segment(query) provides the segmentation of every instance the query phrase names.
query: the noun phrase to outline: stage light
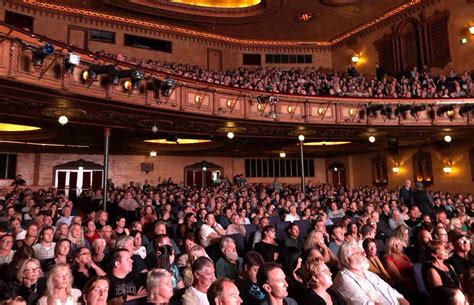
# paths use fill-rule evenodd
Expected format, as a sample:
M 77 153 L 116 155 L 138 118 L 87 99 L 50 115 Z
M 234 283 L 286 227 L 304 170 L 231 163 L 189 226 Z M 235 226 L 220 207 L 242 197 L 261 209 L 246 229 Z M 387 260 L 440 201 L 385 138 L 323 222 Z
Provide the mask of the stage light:
M 171 93 L 171 91 L 174 87 L 176 84 L 176 80 L 172 79 L 174 78 L 167 77 L 165 80 L 160 82 L 160 87 L 161 95 L 167 97 L 169 97 Z
M 83 71 L 81 75 L 83 80 L 86 81 L 96 81 L 99 75 L 107 74 L 111 73 L 109 72 L 116 69 L 114 65 L 103 65 L 91 64 L 88 70 Z
M 33 51 L 32 57 L 32 61 L 33 65 L 38 67 L 43 66 L 45 57 L 54 53 L 54 46 L 48 43 L 46 43 L 40 47 Z
M 128 80 L 126 80 L 123 84 L 123 88 L 127 91 L 131 91 L 135 88 L 134 87 L 132 83 L 132 81 Z
M 452 141 L 452 137 L 450 135 L 446 135 L 445 137 L 444 135 L 444 141 L 448 143 L 450 143 Z
M 464 117 L 470 112 L 474 111 L 474 104 L 465 104 L 461 106 L 459 110 L 459 115 L 463 117 Z
M 398 104 L 395 110 L 395 116 L 400 117 L 404 115 L 405 113 L 411 109 L 411 107 L 410 105 L 406 105 Z
M 64 61 L 64 65 L 66 73 L 72 74 L 74 70 L 74 67 L 80 63 L 80 55 L 70 52 L 65 58 Z
M 444 106 L 439 106 L 436 113 L 437 113 L 437 115 L 441 117 L 442 117 L 445 113 L 451 120 L 454 115 L 454 106 L 452 105 L 442 105 Z
M 227 137 L 230 139 L 233 139 L 235 135 L 234 134 L 234 133 L 230 131 L 230 132 L 227 133 Z
M 282 151 L 282 152 L 279 153 L 280 158 L 285 158 L 286 157 L 286 153 Z
M 301 134 L 301 135 L 298 136 L 298 140 L 301 142 L 303 142 L 305 140 L 305 136 Z
M 368 139 L 370 143 L 374 143 L 376 140 L 376 138 L 374 136 L 370 136 Z
M 426 105 L 415 105 L 411 107 L 410 114 L 413 117 L 418 117 L 421 111 L 425 111 L 426 109 Z
M 262 96 L 257 96 L 257 100 L 258 104 L 263 104 L 267 103 L 272 106 L 272 105 L 276 105 L 277 102 L 279 102 L 279 98 L 274 96 L 268 96 L 260 95 Z
M 149 153 L 151 157 L 156 157 L 157 155 L 157 151 L 150 151 L 150 153 Z
M 62 125 L 64 126 L 65 125 L 68 123 L 68 117 L 64 115 L 62 115 L 58 118 L 58 122 Z

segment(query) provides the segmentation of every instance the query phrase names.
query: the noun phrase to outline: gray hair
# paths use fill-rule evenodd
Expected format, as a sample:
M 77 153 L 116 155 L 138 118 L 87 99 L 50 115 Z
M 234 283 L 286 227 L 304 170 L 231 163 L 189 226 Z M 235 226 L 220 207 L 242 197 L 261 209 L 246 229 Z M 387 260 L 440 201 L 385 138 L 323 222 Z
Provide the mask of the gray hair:
M 106 239 L 100 238 L 96 238 L 98 239 L 95 239 L 92 243 L 91 247 L 94 248 L 99 244 L 99 243 L 104 245 L 104 248 L 107 244 L 108 243 L 104 240 Z
M 221 250 L 224 247 L 229 243 L 231 243 L 235 244 L 235 241 L 230 237 L 224 237 L 221 239 L 220 246 Z
M 129 236 L 123 236 L 118 239 L 115 245 L 116 250 L 117 249 L 122 248 L 126 248 L 125 245 L 129 240 L 131 240 L 133 244 L 134 238 L 135 237 Z
M 344 242 L 340 247 L 338 253 L 337 252 L 339 262 L 342 266 L 347 268 L 349 267 L 349 263 L 348 261 L 349 257 L 353 254 L 355 248 L 356 249 L 361 249 L 363 252 L 363 249 L 359 243 L 355 241 L 347 241 L 349 242 Z
M 149 271 L 147 277 L 146 286 L 148 293 L 149 297 L 148 298 L 149 301 L 154 301 L 154 295 L 153 291 L 158 287 L 160 286 L 160 281 L 166 277 L 171 277 L 172 276 L 170 272 L 164 269 L 160 269 L 156 268 Z

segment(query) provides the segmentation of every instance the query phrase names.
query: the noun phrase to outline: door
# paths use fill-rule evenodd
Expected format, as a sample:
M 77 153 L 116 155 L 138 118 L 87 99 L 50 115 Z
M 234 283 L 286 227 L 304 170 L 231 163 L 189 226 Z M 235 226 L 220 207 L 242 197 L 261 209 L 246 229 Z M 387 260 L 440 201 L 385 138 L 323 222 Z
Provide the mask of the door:
M 79 169 L 75 170 L 57 170 L 55 177 L 55 186 L 58 190 L 59 193 L 65 194 L 66 197 L 72 200 L 76 198 L 81 194 L 83 190 L 90 189 L 96 190 L 101 188 L 103 171 L 101 170 L 84 170 Z
M 208 64 L 208 70 L 222 71 L 223 61 L 222 55 L 222 51 L 220 50 L 213 49 L 209 49 L 207 50 Z

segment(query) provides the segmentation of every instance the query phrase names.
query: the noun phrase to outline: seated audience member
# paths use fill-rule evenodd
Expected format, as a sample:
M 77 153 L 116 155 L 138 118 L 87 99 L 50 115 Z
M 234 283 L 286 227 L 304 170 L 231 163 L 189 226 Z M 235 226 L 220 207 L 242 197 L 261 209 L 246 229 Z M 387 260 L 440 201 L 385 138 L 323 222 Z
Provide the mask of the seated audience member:
M 224 237 L 221 241 L 220 247 L 222 256 L 218 259 L 215 265 L 217 279 L 218 278 L 226 277 L 233 280 L 237 278 L 242 268 L 242 259 L 238 256 L 235 243 L 233 239 L 229 237 Z
M 295 204 L 291 204 L 289 207 L 289 211 L 288 214 L 285 215 L 284 220 L 286 222 L 292 222 L 301 220 L 300 216 L 297 213 L 297 207 Z
M 23 297 L 26 301 L 28 305 L 36 305 L 38 300 L 42 296 L 46 289 L 46 279 L 42 277 L 43 274 L 40 263 L 37 259 L 30 258 L 23 261 L 19 267 L 17 274 L 17 278 L 19 283 L 19 295 Z
M 434 289 L 433 290 L 429 299 L 429 305 L 467 305 L 466 297 L 460 289 L 455 288 L 451 288 L 439 286 Z
M 234 283 L 230 280 L 226 278 L 222 278 L 217 280 L 212 283 L 207 292 L 208 301 L 210 305 L 239 305 L 243 302 L 239 295 L 239 291 Z
M 73 283 L 75 288 L 82 290 L 87 282 L 91 279 L 97 276 L 105 276 L 106 274 L 97 264 L 92 261 L 91 253 L 90 250 L 85 247 L 81 247 L 75 252 L 74 256 L 73 277 L 74 281 Z
M 109 288 L 109 280 L 104 276 L 98 276 L 93 278 L 87 282 L 84 288 L 82 298 L 84 305 L 107 305 L 107 299 Z
M 465 272 L 462 276 L 462 288 L 465 293 L 467 300 L 471 303 L 469 304 L 474 304 L 474 267 L 471 267 L 470 269 Z
M 155 262 L 156 262 L 154 266 L 149 268 L 155 268 L 164 269 L 171 273 L 172 277 L 172 283 L 173 289 L 178 290 L 176 289 L 184 288 L 184 283 L 182 279 L 181 275 L 174 261 L 175 259 L 174 251 L 170 245 L 164 245 L 157 248 L 156 253 L 156 258 Z
M 49 271 L 48 275 L 46 291 L 45 295 L 38 300 L 38 305 L 61 304 L 74 305 L 79 304 L 79 299 L 82 293 L 79 289 L 72 288 L 73 278 L 71 270 L 68 264 L 61 263 L 56 265 Z
M 91 219 L 87 221 L 86 226 L 86 233 L 84 233 L 84 238 L 88 241 L 91 246 L 93 242 L 100 237 L 95 223 L 94 220 Z
M 92 260 L 104 270 L 106 263 L 107 259 L 106 258 L 107 256 L 105 252 L 106 251 L 107 243 L 103 238 L 99 238 L 95 240 L 94 241 L 91 246 L 92 258 Z
M 373 304 L 402 305 L 406 305 L 410 303 L 398 292 L 374 273 L 368 271 L 369 263 L 364 251 L 358 242 L 352 241 L 343 243 L 338 253 L 339 262 L 343 268 L 336 276 L 334 282 L 333 287 L 344 299 L 347 305 Z
M 54 229 L 51 227 L 45 227 L 41 230 L 40 237 L 40 242 L 35 244 L 32 248 L 35 250 L 35 257 L 39 260 L 41 261 L 53 258 L 54 256 L 55 242 L 53 242 L 54 233 Z
M 323 256 L 324 262 L 332 268 L 333 266 L 337 266 L 338 262 L 337 263 L 337 258 L 333 252 L 326 246 L 325 240 L 323 232 L 316 230 L 311 231 L 306 239 L 304 246 L 304 250 L 308 251 L 313 248 L 317 249 Z
M 245 237 L 246 233 L 246 231 L 245 227 L 241 224 L 240 223 L 240 218 L 238 214 L 232 214 L 231 219 L 232 222 L 228 225 L 226 229 L 226 233 L 227 235 L 240 234 Z
M 12 260 L 15 252 L 16 251 L 12 250 L 14 240 L 12 235 L 10 234 L 5 234 L 1 236 L 0 237 L 0 265 L 7 264 L 9 264 Z
M 403 252 L 404 247 L 401 240 L 397 237 L 390 237 L 386 243 L 386 247 L 384 260 L 386 269 L 392 280 L 396 289 L 406 296 L 412 297 L 415 292 L 414 289 L 415 287 L 413 269 L 413 264 L 407 256 Z
M 203 247 L 199 245 L 195 245 L 189 252 L 188 257 L 188 259 L 185 266 L 181 271 L 182 276 L 185 287 L 190 287 L 192 284 L 194 280 L 192 269 L 192 266 L 195 260 L 196 260 L 200 257 L 208 257 Z
M 215 275 L 214 264 L 209 258 L 205 257 L 200 257 L 193 263 L 192 268 L 194 279 L 192 286 L 186 289 L 181 299 L 182 305 L 210 305 L 207 297 L 207 292 L 212 283 L 215 281 Z
M 261 290 L 258 284 L 257 279 L 257 274 L 259 269 L 265 263 L 262 257 L 257 251 L 250 251 L 245 254 L 243 260 L 243 269 L 239 277 L 235 280 L 235 284 L 238 288 L 244 305 L 259 305 L 265 298 L 265 294 Z
M 305 264 L 305 270 L 309 288 L 303 298 L 301 305 L 327 305 L 331 304 L 338 305 L 345 305 L 343 298 L 329 288 L 332 286 L 332 276 L 331 272 L 322 259 L 318 258 L 310 258 Z
M 196 245 L 194 233 L 187 233 L 185 237 L 182 240 L 182 244 L 181 246 L 182 252 L 179 256 L 176 261 L 176 265 L 180 268 L 182 268 L 186 266 L 189 257 L 189 253 L 192 248 Z
M 305 292 L 305 288 L 303 284 L 303 279 L 304 275 L 302 271 L 302 264 L 301 251 L 296 248 L 287 248 L 284 254 L 281 258 L 281 267 L 285 274 L 288 287 L 287 286 L 288 295 L 294 299 L 300 304 L 302 302 L 303 298 L 302 298 Z
M 260 305 L 279 305 L 283 304 L 290 305 L 297 305 L 296 301 L 288 296 L 286 277 L 284 273 L 279 264 L 272 262 L 267 262 L 259 269 L 257 274 L 257 278 L 259 285 L 264 292 L 266 296 L 265 300 Z
M 331 237 L 333 241 L 329 244 L 329 249 L 336 255 L 340 246 L 345 240 L 344 235 L 344 231 L 342 227 L 340 226 L 335 226 L 332 228 L 332 232 Z
M 261 241 L 255 244 L 255 250 L 261 255 L 265 262 L 276 261 L 279 255 L 279 250 L 278 245 L 276 241 L 276 231 L 275 227 L 271 225 L 267 225 L 262 231 L 262 235 L 263 237 Z
M 252 237 L 252 249 L 254 249 L 256 244 L 262 240 L 263 238 L 263 231 L 265 227 L 269 225 L 269 221 L 267 217 L 262 217 L 258 219 L 257 229 L 254 233 Z
M 424 262 L 425 262 L 431 259 L 428 255 L 428 245 L 432 240 L 432 236 L 430 232 L 426 229 L 425 228 L 421 228 L 418 232 L 416 245 L 415 247 L 411 247 L 407 253 L 407 254 L 413 263 Z
M 146 273 L 148 270 L 147 266 L 144 259 L 142 259 L 140 255 L 132 253 L 134 252 L 134 237 L 128 235 L 126 236 L 122 236 L 116 239 L 115 248 L 118 249 L 122 248 L 128 250 L 131 254 L 131 258 L 133 262 L 133 266 L 132 271 L 135 273 Z
M 50 270 L 55 264 L 62 263 L 68 263 L 68 264 L 72 263 L 71 246 L 71 242 L 67 239 L 62 239 L 57 242 L 56 243 L 54 251 L 55 254 L 53 258 L 46 260 L 42 262 L 42 268 L 44 272 L 46 272 Z
M 216 222 L 213 213 L 207 213 L 205 217 L 205 221 L 200 229 L 200 242 L 203 247 L 207 247 L 214 244 L 219 243 L 222 237 L 222 236 L 226 235 L 226 232 L 220 224 Z
M 445 262 L 449 257 L 449 253 L 445 247 L 443 242 L 434 240 L 430 242 L 428 246 L 429 248 L 429 254 L 432 259 L 430 263 L 427 268 L 427 280 L 428 288 L 432 288 L 440 286 L 451 288 L 460 288 L 460 283 L 458 277 L 453 267 Z
M 86 247 L 90 250 L 90 246 L 88 242 L 84 237 L 84 233 L 81 225 L 76 223 L 71 223 L 70 227 L 69 228 L 68 238 L 71 242 L 71 248 L 72 252 L 75 252 L 78 248 L 82 247 Z
M 148 294 L 147 304 L 168 304 L 173 294 L 172 276 L 170 272 L 164 269 L 153 269 L 148 272 L 147 277 L 146 285 Z
M 112 258 L 112 271 L 106 275 L 110 282 L 110 286 L 108 296 L 108 302 L 116 298 L 123 299 L 123 301 L 136 299 L 145 296 L 147 293 L 146 289 L 143 284 L 141 278 L 136 274 L 132 272 L 132 268 L 133 262 L 131 258 L 131 253 L 126 249 L 121 248 L 114 251 Z
M 287 226 L 286 230 L 288 235 L 288 237 L 284 239 L 283 244 L 283 251 L 290 247 L 297 248 L 302 252 L 304 248 L 304 242 L 302 238 L 300 237 L 300 233 L 298 225 L 295 223 L 291 223 Z
M 474 255 L 471 254 L 470 250 L 472 246 L 471 241 L 467 235 L 463 231 L 456 229 L 450 232 L 450 239 L 452 244 L 454 248 L 454 253 L 447 261 L 454 269 L 458 275 L 464 274 L 469 268 L 474 267 Z
M 369 271 L 373 272 L 385 281 L 390 284 L 392 283 L 391 277 L 390 276 L 387 272 L 385 268 L 377 255 L 377 248 L 375 240 L 370 238 L 368 238 L 363 241 L 363 247 L 370 265 L 369 267 Z

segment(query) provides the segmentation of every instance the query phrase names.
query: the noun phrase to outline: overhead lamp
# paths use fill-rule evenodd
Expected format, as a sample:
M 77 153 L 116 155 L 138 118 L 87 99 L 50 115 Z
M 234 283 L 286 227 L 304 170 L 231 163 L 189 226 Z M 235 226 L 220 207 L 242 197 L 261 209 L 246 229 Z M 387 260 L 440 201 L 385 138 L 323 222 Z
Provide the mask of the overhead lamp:
M 418 117 L 421 111 L 425 111 L 426 109 L 426 105 L 415 105 L 411 107 L 410 114 L 413 117 Z
M 113 65 L 103 65 L 91 64 L 88 70 L 84 70 L 81 75 L 83 80 L 86 81 L 96 81 L 99 75 L 108 74 L 111 70 L 115 70 L 115 66 Z
M 374 143 L 376 140 L 376 138 L 374 136 L 370 136 L 368 139 L 370 143 Z
M 398 104 L 395 110 L 395 116 L 400 117 L 404 115 L 405 113 L 411 109 L 411 105 L 408 105 Z
M 205 166 L 203 166 L 202 169 L 203 171 L 207 171 L 207 167 Z
M 59 115 L 58 121 L 60 124 L 64 126 L 65 125 L 68 123 L 68 117 L 65 115 L 61 115 L 60 117 Z
M 157 155 L 157 151 L 150 151 L 149 155 L 152 157 L 156 157 Z
M 471 35 L 474 35 L 474 26 L 470 26 L 468 29 Z
M 460 44 L 467 44 L 468 41 L 466 37 L 462 37 L 460 40 Z
M 465 104 L 461 106 L 459 110 L 459 115 L 463 117 L 464 117 L 470 112 L 474 111 L 474 104 Z
M 153 133 L 157 133 L 159 129 L 158 128 L 155 123 L 151 128 L 151 129 Z
M 286 157 L 286 153 L 283 151 L 279 153 L 280 158 L 285 158 Z
M 230 131 L 227 133 L 227 137 L 230 139 L 233 139 L 235 135 L 234 134 L 234 133 Z
M 305 136 L 301 134 L 298 136 L 298 140 L 301 142 L 303 142 L 305 140 Z
M 352 63 L 357 64 L 359 60 L 359 56 L 357 55 L 355 55 L 351 57 L 351 59 Z
M 448 162 L 443 168 L 443 172 L 447 175 L 449 175 L 452 171 L 451 162 Z
M 80 55 L 71 52 L 65 57 L 64 61 L 64 65 L 66 73 L 71 74 L 73 73 L 74 69 L 74 67 L 80 63 Z
M 437 113 L 437 115 L 441 117 L 445 115 L 445 113 L 451 120 L 454 116 L 454 106 L 452 105 L 441 105 L 443 106 L 439 106 L 436 113 Z
M 444 137 L 444 141 L 448 143 L 450 143 L 452 141 L 452 137 L 449 135 L 445 135 Z
M 176 84 L 176 80 L 170 77 L 166 77 L 165 80 L 160 82 L 160 87 L 161 95 L 167 97 L 168 97 L 171 95 L 171 91 L 174 87 Z
M 32 61 L 33 65 L 38 67 L 43 66 L 45 57 L 54 53 L 54 46 L 48 43 L 46 43 L 42 45 L 44 46 L 39 47 L 35 50 L 33 52 L 32 57 Z

